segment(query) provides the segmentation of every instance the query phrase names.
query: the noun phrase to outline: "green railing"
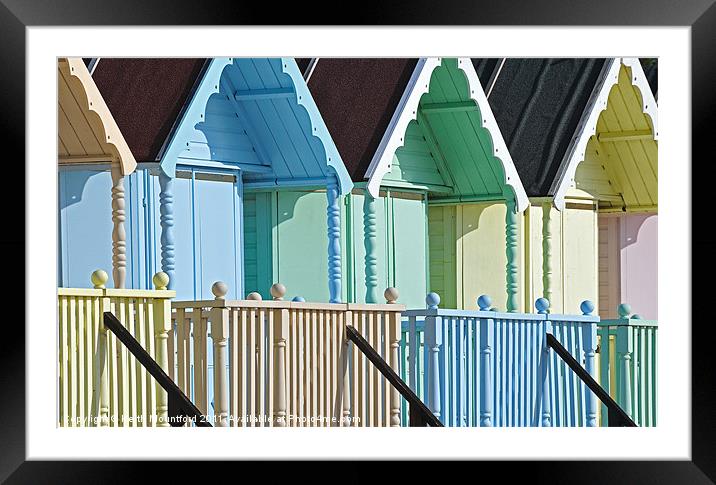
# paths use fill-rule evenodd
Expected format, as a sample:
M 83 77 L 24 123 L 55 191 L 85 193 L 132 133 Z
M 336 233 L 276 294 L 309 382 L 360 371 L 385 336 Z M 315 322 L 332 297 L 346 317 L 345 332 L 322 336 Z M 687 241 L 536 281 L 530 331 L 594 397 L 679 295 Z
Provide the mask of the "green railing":
M 618 307 L 619 319 L 603 320 L 598 323 L 600 384 L 640 427 L 657 426 L 657 341 L 658 321 L 644 320 L 632 313 L 629 305 L 623 304 Z M 602 405 L 601 426 L 608 426 L 608 420 L 606 408 Z

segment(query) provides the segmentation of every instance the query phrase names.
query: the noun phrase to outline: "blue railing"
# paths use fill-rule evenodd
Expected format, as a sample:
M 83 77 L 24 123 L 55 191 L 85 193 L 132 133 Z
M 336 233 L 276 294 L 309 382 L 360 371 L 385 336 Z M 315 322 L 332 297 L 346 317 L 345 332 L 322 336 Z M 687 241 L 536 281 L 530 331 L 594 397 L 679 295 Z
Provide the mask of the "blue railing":
M 559 341 L 592 376 L 596 376 L 595 357 L 598 316 L 590 315 L 595 306 L 587 300 L 581 304 L 583 315 L 561 315 L 548 313 L 549 302 L 541 297 L 536 303 L 538 314 L 503 313 L 492 311 L 490 298 L 484 295 L 478 299 L 479 311 L 439 309 L 439 295 L 432 293 L 426 297 L 427 309 L 405 311 L 403 315 L 401 376 L 446 426 L 597 426 L 597 401 L 593 394 L 579 378 L 546 344 L 546 333 L 552 333 Z

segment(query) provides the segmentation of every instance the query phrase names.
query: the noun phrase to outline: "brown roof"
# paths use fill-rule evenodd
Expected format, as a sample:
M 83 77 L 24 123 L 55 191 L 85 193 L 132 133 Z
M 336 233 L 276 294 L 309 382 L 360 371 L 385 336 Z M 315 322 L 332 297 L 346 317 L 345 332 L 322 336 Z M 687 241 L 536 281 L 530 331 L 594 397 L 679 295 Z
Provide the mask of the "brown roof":
M 315 67 L 309 80 L 309 88 L 348 171 L 355 182 L 363 181 L 366 171 L 392 117 L 417 63 L 417 59 L 371 58 L 352 59 L 344 58 L 320 58 Z
M 206 59 L 191 59 L 111 58 L 101 58 L 94 71 L 92 76 L 125 138 L 137 161 L 157 161 L 161 155 L 161 151 L 194 87 L 203 69 Z

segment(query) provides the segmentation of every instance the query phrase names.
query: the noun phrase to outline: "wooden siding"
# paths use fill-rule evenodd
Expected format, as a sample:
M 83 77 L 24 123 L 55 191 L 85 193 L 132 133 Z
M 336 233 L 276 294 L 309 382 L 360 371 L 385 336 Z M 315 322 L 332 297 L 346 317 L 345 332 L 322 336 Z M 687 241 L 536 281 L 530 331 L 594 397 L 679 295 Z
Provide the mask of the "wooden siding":
M 135 160 L 85 65 L 81 59 L 61 58 L 58 62 L 58 152 L 60 164 L 69 164 L 111 162 L 119 163 L 123 174 L 128 176 L 136 167 Z
M 658 147 L 651 118 L 645 113 L 641 92 L 631 81 L 631 68 L 622 65 L 619 71 L 617 83 L 612 86 L 608 96 L 607 107 L 600 115 L 597 122 L 596 133 L 590 138 L 586 149 L 584 162 L 577 167 L 575 181 L 576 187 L 591 194 L 600 201 L 600 206 L 632 209 L 639 208 L 655 208 L 658 204 Z
M 423 194 L 383 191 L 376 202 L 376 248 L 378 285 L 377 283 L 379 297 L 385 288 L 391 286 L 397 287 L 400 293 L 399 302 L 411 308 L 421 308 L 425 306 L 425 297 L 428 291 L 428 252 L 426 210 Z M 354 193 L 350 195 L 351 223 L 346 232 L 351 243 L 351 253 L 344 263 L 348 267 L 345 274 L 349 288 L 347 295 L 353 296 L 353 302 L 365 303 L 365 249 L 364 242 L 363 207 L 364 193 Z
M 503 199 L 505 173 L 500 159 L 493 155 L 493 144 L 490 133 L 484 127 L 483 115 L 472 97 L 465 73 L 458 66 L 457 59 L 446 59 L 432 72 L 428 91 L 422 95 L 415 119 L 410 122 L 404 136 L 403 145 L 396 151 L 391 172 L 385 176 L 385 185 L 398 181 L 421 185 L 437 190 L 436 197 L 447 191 L 450 196 L 481 196 L 497 199 Z
M 311 179 L 324 181 L 327 176 L 335 174 L 343 191 L 350 190 L 352 183 L 294 60 L 289 58 L 219 58 L 213 59 L 179 126 L 162 161 L 162 169 L 172 177 L 177 163 L 242 167 L 245 182 L 267 181 L 272 183 Z
M 620 296 L 619 237 L 619 219 L 616 217 L 607 217 L 601 216 L 598 218 L 599 230 L 599 239 L 598 243 L 599 247 L 599 313 L 602 318 L 617 318 L 617 307 L 621 303 Z

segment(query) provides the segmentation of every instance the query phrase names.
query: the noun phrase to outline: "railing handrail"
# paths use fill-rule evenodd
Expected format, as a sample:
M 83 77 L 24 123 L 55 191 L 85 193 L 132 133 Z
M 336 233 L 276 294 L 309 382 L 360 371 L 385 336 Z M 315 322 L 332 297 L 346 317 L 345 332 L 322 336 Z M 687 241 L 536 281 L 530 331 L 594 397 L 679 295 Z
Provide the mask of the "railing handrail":
M 407 400 L 411 410 L 416 406 L 416 408 L 422 416 L 422 421 L 432 427 L 443 427 L 443 425 L 437 418 L 398 375 L 352 325 L 346 325 L 347 338 L 352 341 L 355 345 L 371 362 L 400 394 Z
M 284 300 L 232 300 L 217 299 L 213 300 L 194 300 L 172 301 L 172 309 L 213 308 L 244 308 L 287 309 L 310 310 L 325 310 L 341 312 L 350 311 L 385 311 L 402 312 L 406 309 L 404 305 L 392 303 L 376 304 L 342 303 L 299 302 Z
M 630 427 L 637 427 L 636 423 L 629 416 L 614 400 L 576 360 L 558 340 L 550 333 L 546 333 L 547 345 L 553 349 L 557 354 L 602 402 L 607 407 L 609 414 L 609 427 L 615 427 L 619 426 Z
M 562 322 L 580 322 L 591 323 L 600 321 L 600 317 L 596 315 L 588 315 L 545 313 L 517 313 L 499 312 L 487 310 L 467 310 L 445 309 L 441 308 L 435 309 L 426 308 L 417 310 L 414 309 L 402 311 L 404 317 L 431 317 L 435 316 L 444 317 L 454 317 L 482 319 L 513 320 L 541 322 L 543 321 Z
M 619 318 L 615 319 L 604 319 L 596 323 L 599 327 L 620 326 L 631 326 L 635 327 L 639 326 L 650 327 L 654 327 L 658 328 L 658 320 L 650 320 L 634 318 Z
M 178 411 L 182 412 L 180 416 L 185 414 L 192 418 L 197 427 L 213 427 L 201 412 L 159 365 L 111 312 L 104 312 L 103 317 L 104 324 L 117 338 L 164 389 L 168 394 L 168 401 L 171 407 L 176 406 Z M 169 420 L 172 426 L 182 425 L 174 420 Z M 177 416 L 170 412 L 170 418 Z

